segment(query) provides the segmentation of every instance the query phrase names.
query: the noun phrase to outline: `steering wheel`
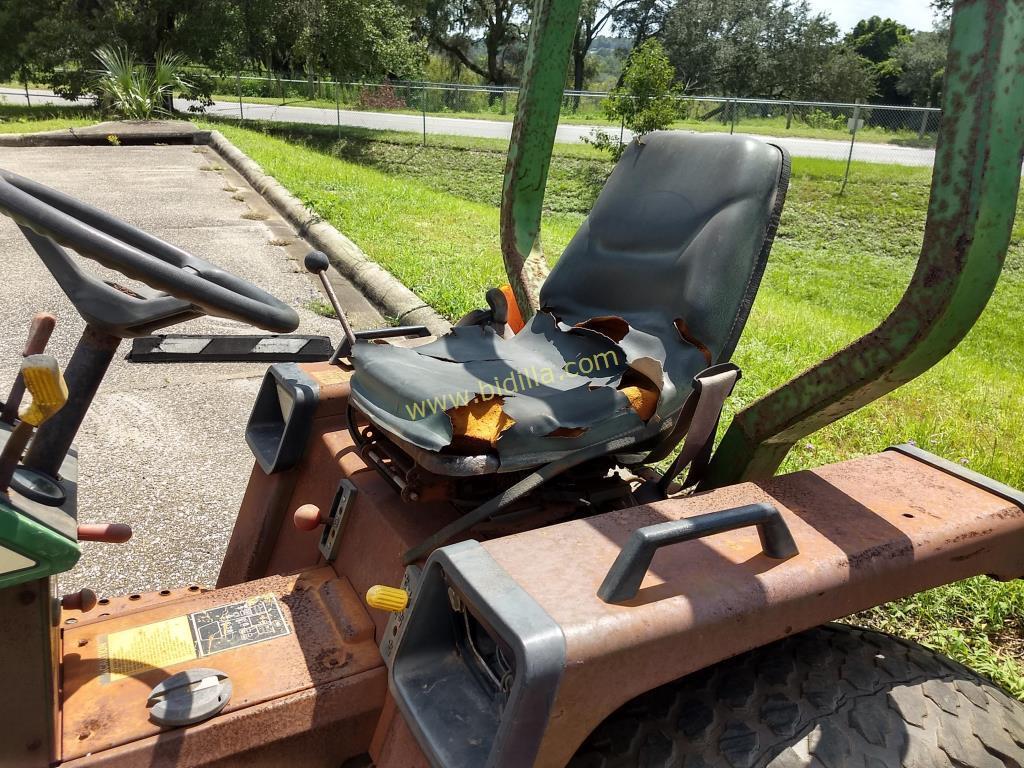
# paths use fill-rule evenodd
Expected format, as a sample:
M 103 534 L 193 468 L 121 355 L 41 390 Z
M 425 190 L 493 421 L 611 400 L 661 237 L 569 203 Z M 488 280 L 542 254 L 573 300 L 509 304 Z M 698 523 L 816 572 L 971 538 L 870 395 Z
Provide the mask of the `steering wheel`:
M 260 288 L 75 198 L 0 168 L 0 211 L 14 220 L 87 323 L 121 338 L 150 334 L 157 329 L 206 314 L 236 320 L 275 332 L 292 332 L 300 322 L 295 310 Z M 144 293 L 99 280 L 83 271 L 60 245 L 65 247 L 156 290 Z

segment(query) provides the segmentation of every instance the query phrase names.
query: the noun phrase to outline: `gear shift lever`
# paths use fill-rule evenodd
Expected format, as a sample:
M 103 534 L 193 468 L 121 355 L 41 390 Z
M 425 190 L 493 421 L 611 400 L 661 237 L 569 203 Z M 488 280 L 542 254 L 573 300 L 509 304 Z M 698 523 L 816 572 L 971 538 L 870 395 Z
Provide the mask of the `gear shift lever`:
M 329 263 L 328 257 L 324 253 L 315 250 L 309 252 L 304 259 L 304 266 L 310 272 L 318 276 L 332 306 L 343 328 L 346 342 L 339 345 L 329 362 L 335 363 L 341 350 L 345 348 L 351 350 L 355 345 L 356 337 L 343 310 L 326 273 Z

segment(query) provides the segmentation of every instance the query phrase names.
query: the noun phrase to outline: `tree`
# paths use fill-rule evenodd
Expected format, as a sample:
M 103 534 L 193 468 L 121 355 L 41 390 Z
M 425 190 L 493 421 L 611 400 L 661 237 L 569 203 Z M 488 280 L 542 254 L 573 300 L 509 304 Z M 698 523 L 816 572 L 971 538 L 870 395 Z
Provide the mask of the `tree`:
M 288 42 L 286 49 L 292 64 L 309 73 L 325 73 L 337 79 L 361 79 L 383 76 L 408 77 L 421 68 L 425 55 L 422 46 L 411 42 L 411 19 L 394 3 L 369 0 L 285 0 L 279 4 L 286 20 L 281 31 Z
M 609 119 L 619 121 L 639 139 L 650 132 L 667 128 L 678 115 L 681 92 L 674 84 L 675 74 L 671 63 L 660 42 L 654 39 L 649 39 L 633 50 L 624 67 L 622 85 L 613 90 L 602 106 Z M 617 158 L 624 148 L 603 132 L 595 132 L 589 142 L 600 148 L 607 149 Z
M 913 104 L 920 106 L 939 103 L 943 81 L 947 54 L 948 34 L 945 30 L 915 33 L 909 42 L 902 43 L 895 54 L 901 69 L 896 89 L 902 94 L 910 98 Z
M 872 62 L 877 86 L 878 98 L 881 103 L 893 104 L 905 102 L 905 97 L 897 90 L 897 83 L 901 72 L 899 63 L 894 57 L 899 46 L 911 39 L 911 29 L 891 19 L 873 16 L 868 19 L 859 21 L 845 41 L 856 53 Z
M 637 48 L 645 41 L 660 34 L 667 14 L 672 6 L 671 0 L 636 0 L 636 2 L 625 4 L 615 12 L 613 21 L 617 30 L 632 40 L 632 48 Z
M 812 14 L 806 0 L 681 0 L 666 17 L 661 37 L 670 58 L 687 91 L 743 96 L 796 99 L 831 98 L 831 94 L 822 92 L 822 70 L 836 61 L 833 57 L 839 29 L 823 14 Z
M 580 14 L 572 44 L 571 57 L 573 70 L 572 89 L 578 91 L 582 90 L 585 83 L 587 55 L 595 41 L 609 22 L 625 13 L 627 9 L 637 5 L 645 0 L 582 0 Z M 574 109 L 579 107 L 579 95 L 574 99 Z
M 896 48 L 901 44 L 909 40 L 912 34 L 909 28 L 890 18 L 883 19 L 876 15 L 858 22 L 854 28 L 848 36 L 847 40 L 858 54 L 877 64 L 891 59 Z
M 39 10 L 28 3 L 3 0 L 0 4 L 0 39 L 7 41 L 0 48 L 0 78 L 5 80 L 14 77 L 27 85 L 33 74 L 38 60 L 32 51 Z
M 510 70 L 510 53 L 516 54 L 512 49 L 521 48 L 524 42 L 523 26 L 526 18 L 527 4 L 524 0 L 428 0 L 425 13 L 421 20 L 421 31 L 432 45 L 484 79 L 487 84 L 506 85 L 515 80 L 515 73 Z M 484 60 L 479 61 L 475 48 L 483 46 Z
M 869 101 L 876 93 L 877 76 L 875 66 L 872 62 L 845 46 L 835 46 L 821 68 L 817 70 L 808 91 L 819 98 L 842 102 Z
M 83 92 L 96 65 L 92 52 L 103 46 L 114 46 L 151 65 L 160 50 L 175 50 L 193 62 L 224 71 L 249 63 L 270 69 L 282 68 L 321 72 L 343 80 L 393 75 L 407 76 L 419 70 L 423 57 L 422 46 L 411 41 L 412 16 L 400 0 L 115 0 L 0 0 L 0 40 L 20 41 L 0 51 L 0 70 L 9 69 L 14 59 L 37 72 L 52 72 L 51 83 L 62 93 L 73 97 Z

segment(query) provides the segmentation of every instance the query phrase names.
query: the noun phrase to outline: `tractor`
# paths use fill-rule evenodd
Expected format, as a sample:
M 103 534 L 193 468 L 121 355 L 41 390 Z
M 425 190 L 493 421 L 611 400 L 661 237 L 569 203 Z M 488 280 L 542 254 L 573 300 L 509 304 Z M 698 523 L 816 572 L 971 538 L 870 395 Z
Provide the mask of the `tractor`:
M 1019 0 L 962 0 L 954 4 L 940 131 L 923 244 L 916 270 L 898 306 L 874 330 L 738 412 L 715 445 L 723 407 L 741 373 L 730 361 L 757 292 L 785 200 L 791 162 L 779 146 L 745 137 L 663 131 L 630 142 L 584 223 L 549 274 L 539 243 L 541 207 L 579 0 L 535 0 L 526 70 L 508 154 L 501 212 L 501 243 L 509 284 L 440 338 L 409 338 L 407 328 L 355 333 L 342 318 L 344 337 L 330 361 L 271 365 L 244 428 L 255 462 L 215 588 L 188 587 L 98 600 L 86 590 L 58 599 L 53 577 L 78 561 L 80 540 L 118 542 L 131 534 L 120 525 L 78 525 L 76 432 L 121 342 L 206 313 L 280 332 L 295 330 L 297 314 L 271 295 L 170 244 L 52 189 L 5 171 L 0 176 L 0 211 L 13 218 L 87 323 L 64 373 L 35 337 L 4 412 L 0 508 L 0 764 L 7 766 L 346 766 L 474 768 L 668 766 L 1019 766 L 1024 764 L 1024 705 L 972 671 L 917 644 L 834 621 L 888 601 L 971 576 L 1024 577 L 1024 493 L 909 444 L 810 470 L 775 475 L 794 443 L 922 374 L 955 347 L 977 320 L 998 280 L 1011 235 L 1024 153 L 1024 4 Z M 147 295 L 119 290 L 84 271 L 68 250 L 152 287 Z M 328 260 L 313 251 L 306 267 L 322 275 Z

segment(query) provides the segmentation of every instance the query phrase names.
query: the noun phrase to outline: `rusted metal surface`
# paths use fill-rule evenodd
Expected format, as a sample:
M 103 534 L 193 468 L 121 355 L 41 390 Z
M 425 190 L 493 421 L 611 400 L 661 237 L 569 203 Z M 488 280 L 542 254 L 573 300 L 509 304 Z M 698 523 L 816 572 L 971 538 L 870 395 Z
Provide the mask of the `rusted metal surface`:
M 379 714 L 379 704 L 387 689 L 386 670 L 380 667 L 280 698 L 221 715 L 214 719 L 191 727 L 172 730 L 119 747 L 63 763 L 64 768 L 181 768 L 188 766 L 222 768 L 336 768 L 349 758 L 365 753 Z
M 959 343 L 983 311 L 1000 275 L 1014 220 L 1024 145 L 1024 17 L 1020 3 L 1001 0 L 965 0 L 954 5 L 943 99 L 944 103 L 923 245 L 915 274 L 897 307 L 876 329 L 754 403 L 737 414 L 711 464 L 702 489 L 773 475 L 795 441 L 849 414 L 928 370 Z
M 265 573 L 285 573 L 309 566 L 320 561 L 317 545 L 323 529 L 319 527 L 310 531 L 299 530 L 291 521 L 296 509 L 305 504 L 313 504 L 329 515 L 341 479 L 369 469 L 353 446 L 347 430 L 347 423 L 341 416 L 316 421 L 304 462 L 297 470 L 299 474 L 293 495 L 285 504 L 288 519 L 278 532 Z M 361 503 L 358 492 L 354 504 Z M 400 500 L 396 495 L 395 502 L 401 504 Z
M 538 766 L 563 766 L 586 735 L 617 707 L 644 691 L 792 633 L 925 589 L 985 572 L 1007 579 L 1024 575 L 1024 511 L 1012 503 L 907 456 L 890 452 L 807 471 L 561 524 L 485 543 L 484 547 L 560 625 L 567 639 L 567 664 Z M 634 528 L 760 501 L 776 505 L 792 532 L 801 554 L 780 563 L 764 555 L 755 529 L 744 529 L 659 550 L 635 600 L 615 606 L 598 599 L 597 589 Z M 572 552 L 572 568 L 566 568 L 565 552 Z
M 350 372 L 329 363 L 300 364 L 301 369 L 318 383 L 319 393 L 315 423 L 304 460 L 294 469 L 268 476 L 255 464 L 232 533 L 217 582 L 218 588 L 235 585 L 273 573 L 293 572 L 316 562 L 315 538 L 308 536 L 299 538 L 302 558 L 294 565 L 275 570 L 278 566 L 270 564 L 275 551 L 294 546 L 289 533 L 292 528 L 290 516 L 303 503 L 316 503 L 312 499 L 300 500 L 292 505 L 293 496 L 330 494 L 320 506 L 328 509 L 335 489 L 326 490 L 328 485 L 320 473 L 324 467 L 316 461 L 322 458 L 314 453 L 321 434 L 346 428 L 347 422 L 344 417 L 348 402 Z M 312 558 L 305 545 L 312 540 Z M 284 540 L 279 547 L 279 538 Z
M 348 579 L 358 594 L 363 595 L 369 587 L 378 584 L 396 586 L 400 584 L 405 570 L 402 561 L 402 555 L 409 549 L 458 516 L 458 511 L 446 504 L 405 504 L 387 482 L 373 470 L 366 470 L 351 477 L 358 490 L 356 500 L 334 566 L 336 571 Z M 390 614 L 372 609 L 370 616 L 376 627 L 377 637 L 381 637 Z
M 0 590 L 0 679 L 4 680 L 0 700 L 0 766 L 16 766 L 20 768 L 34 768 L 50 765 L 60 757 L 58 735 L 59 711 L 57 707 L 57 647 L 59 642 L 51 604 L 50 580 L 44 577 Z
M 162 603 L 155 601 L 148 608 L 81 625 L 66 625 L 63 634 L 63 755 L 66 761 L 132 744 L 121 764 L 149 764 L 200 765 L 213 760 L 209 755 L 238 756 L 260 745 L 272 746 L 277 737 L 267 730 L 253 729 L 253 717 L 265 724 L 276 723 L 282 739 L 299 735 L 309 723 L 301 719 L 313 710 L 336 726 L 345 726 L 346 717 L 325 711 L 318 697 L 331 698 L 332 687 L 354 676 L 361 676 L 383 667 L 367 613 L 346 579 L 339 579 L 331 569 L 323 568 L 295 576 L 279 576 Z M 268 594 L 275 595 L 290 630 L 286 635 L 178 663 L 146 668 L 146 659 L 135 659 L 143 668 L 131 676 L 110 675 L 106 647 L 111 634 Z M 235 691 L 222 714 L 198 727 L 165 730 L 149 722 L 146 701 L 152 686 L 181 669 L 212 666 L 229 674 Z M 344 747 L 348 756 L 366 751 L 372 731 L 370 724 L 383 698 L 381 694 L 346 704 L 341 710 L 359 722 L 351 725 L 362 737 Z M 347 755 L 332 754 L 319 759 L 320 764 L 333 757 L 336 764 Z M 297 696 L 294 713 L 288 709 L 288 698 Z M 207 753 L 199 745 L 217 745 Z M 370 690 L 380 691 L 371 676 Z M 185 753 L 201 757 L 185 759 Z M 281 717 L 294 722 L 276 722 Z
M 382 716 L 377 732 L 371 745 L 370 755 L 373 759 L 375 768 L 431 768 L 430 762 L 424 754 L 400 711 L 395 706 L 389 694 L 388 700 L 390 704 L 386 716 Z
M 152 607 L 183 599 L 187 599 L 211 591 L 196 585 L 184 587 L 110 597 L 104 596 L 100 597 L 95 608 L 86 612 L 64 608 L 60 615 L 60 626 L 65 629 L 94 623 L 114 617 L 120 617 L 146 610 Z
M 281 530 L 287 527 L 287 505 L 294 492 L 300 469 L 296 468 L 271 475 L 265 474 L 258 464 L 254 464 L 218 575 L 217 587 L 221 588 L 240 584 L 269 574 L 268 565 L 277 538 Z

